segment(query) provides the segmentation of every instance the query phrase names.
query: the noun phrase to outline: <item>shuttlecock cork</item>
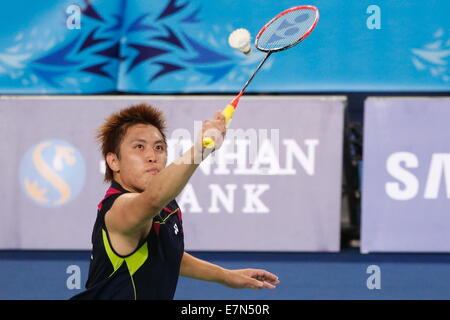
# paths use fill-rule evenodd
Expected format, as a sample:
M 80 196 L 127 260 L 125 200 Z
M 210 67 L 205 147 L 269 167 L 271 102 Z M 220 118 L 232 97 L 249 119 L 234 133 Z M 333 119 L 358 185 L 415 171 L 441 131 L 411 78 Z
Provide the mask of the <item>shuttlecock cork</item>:
M 251 47 L 250 42 L 251 36 L 248 30 L 243 28 L 239 28 L 239 29 L 234 30 L 230 35 L 228 39 L 229 44 L 231 47 L 236 49 L 242 52 L 247 55 L 251 53 Z

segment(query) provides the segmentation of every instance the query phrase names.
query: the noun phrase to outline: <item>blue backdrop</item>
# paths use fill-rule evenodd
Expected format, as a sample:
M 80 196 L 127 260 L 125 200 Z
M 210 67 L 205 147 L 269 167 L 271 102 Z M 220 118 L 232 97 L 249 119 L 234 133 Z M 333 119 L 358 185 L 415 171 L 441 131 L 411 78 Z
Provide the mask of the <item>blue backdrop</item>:
M 33 0 L 18 0 L 4 3 L 0 18 L 3 23 L 0 32 L 0 93 L 96 93 L 117 90 L 128 92 L 157 93 L 237 92 L 265 54 L 254 49 L 249 57 L 228 47 L 227 39 L 230 32 L 239 27 L 247 28 L 254 37 L 265 22 L 281 11 L 302 3 L 288 0 L 272 1 L 251 0 L 245 1 L 218 0 L 214 1 L 148 0 L 137 1 L 123 0 L 47 0 L 45 6 Z M 316 5 L 320 11 L 319 23 L 312 35 L 297 47 L 272 55 L 248 90 L 255 92 L 352 91 L 447 91 L 450 87 L 450 34 L 450 1 L 422 0 L 377 1 L 375 6 L 372 1 L 309 0 L 307 4 Z M 80 15 L 73 6 L 79 6 Z

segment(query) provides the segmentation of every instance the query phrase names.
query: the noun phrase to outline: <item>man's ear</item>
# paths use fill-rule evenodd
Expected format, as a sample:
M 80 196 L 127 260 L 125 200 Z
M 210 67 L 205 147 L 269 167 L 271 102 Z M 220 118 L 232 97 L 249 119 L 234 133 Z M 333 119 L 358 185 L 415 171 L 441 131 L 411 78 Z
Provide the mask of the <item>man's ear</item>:
M 116 154 L 115 153 L 109 152 L 106 156 L 106 160 L 107 164 L 112 171 L 116 173 L 117 173 L 120 171 L 119 160 Z

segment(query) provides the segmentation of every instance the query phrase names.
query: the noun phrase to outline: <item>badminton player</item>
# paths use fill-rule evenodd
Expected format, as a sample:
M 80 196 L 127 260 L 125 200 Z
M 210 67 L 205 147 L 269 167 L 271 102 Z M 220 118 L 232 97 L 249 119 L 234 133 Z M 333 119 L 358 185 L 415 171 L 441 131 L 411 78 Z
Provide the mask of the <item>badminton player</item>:
M 203 127 L 193 147 L 166 168 L 167 148 L 165 133 L 165 122 L 162 112 L 146 104 L 140 104 L 122 110 L 109 116 L 98 132 L 98 137 L 106 164 L 105 181 L 112 183 L 103 200 L 99 203 L 97 216 L 92 235 L 92 252 L 88 278 L 85 291 L 77 295 L 72 299 L 173 299 L 179 275 L 214 282 L 233 288 L 272 289 L 279 283 L 277 276 L 264 270 L 256 269 L 230 270 L 194 257 L 184 251 L 182 216 L 175 198 L 183 189 L 201 162 L 212 150 L 203 148 L 202 141 L 205 136 L 213 137 L 216 149 L 220 148 L 226 129 L 224 116 L 218 111 L 213 119 L 204 122 Z

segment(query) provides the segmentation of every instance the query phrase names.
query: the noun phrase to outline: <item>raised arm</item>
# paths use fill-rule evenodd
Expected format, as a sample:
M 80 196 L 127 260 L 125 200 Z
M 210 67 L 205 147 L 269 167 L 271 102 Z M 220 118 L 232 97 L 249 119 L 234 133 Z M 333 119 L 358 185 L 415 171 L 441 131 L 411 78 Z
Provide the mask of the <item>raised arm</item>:
M 213 136 L 217 139 L 216 148 L 220 147 L 226 131 L 224 117 L 219 111 L 213 119 L 204 122 L 202 130 L 196 140 L 195 145 L 169 166 L 160 170 L 158 174 L 146 176 L 142 183 L 142 190 L 121 195 L 115 202 L 105 218 L 108 229 L 127 235 L 133 234 L 148 226 L 155 215 L 181 192 L 203 159 L 206 155 L 201 143 L 204 135 Z M 156 166 L 158 155 L 158 145 L 146 145 L 151 138 L 143 139 L 138 136 L 130 142 L 130 146 L 131 153 L 135 152 L 133 141 L 137 141 L 136 143 L 138 148 L 142 148 L 142 154 L 147 152 L 145 156 L 136 151 L 137 159 L 145 157 L 145 161 L 135 162 L 139 164 L 142 163 Z M 122 169 L 119 165 L 121 160 L 113 158 L 107 163 L 123 176 L 127 173 L 128 168 Z M 155 148 L 151 151 L 147 148 Z M 145 132 L 140 135 L 145 135 Z

